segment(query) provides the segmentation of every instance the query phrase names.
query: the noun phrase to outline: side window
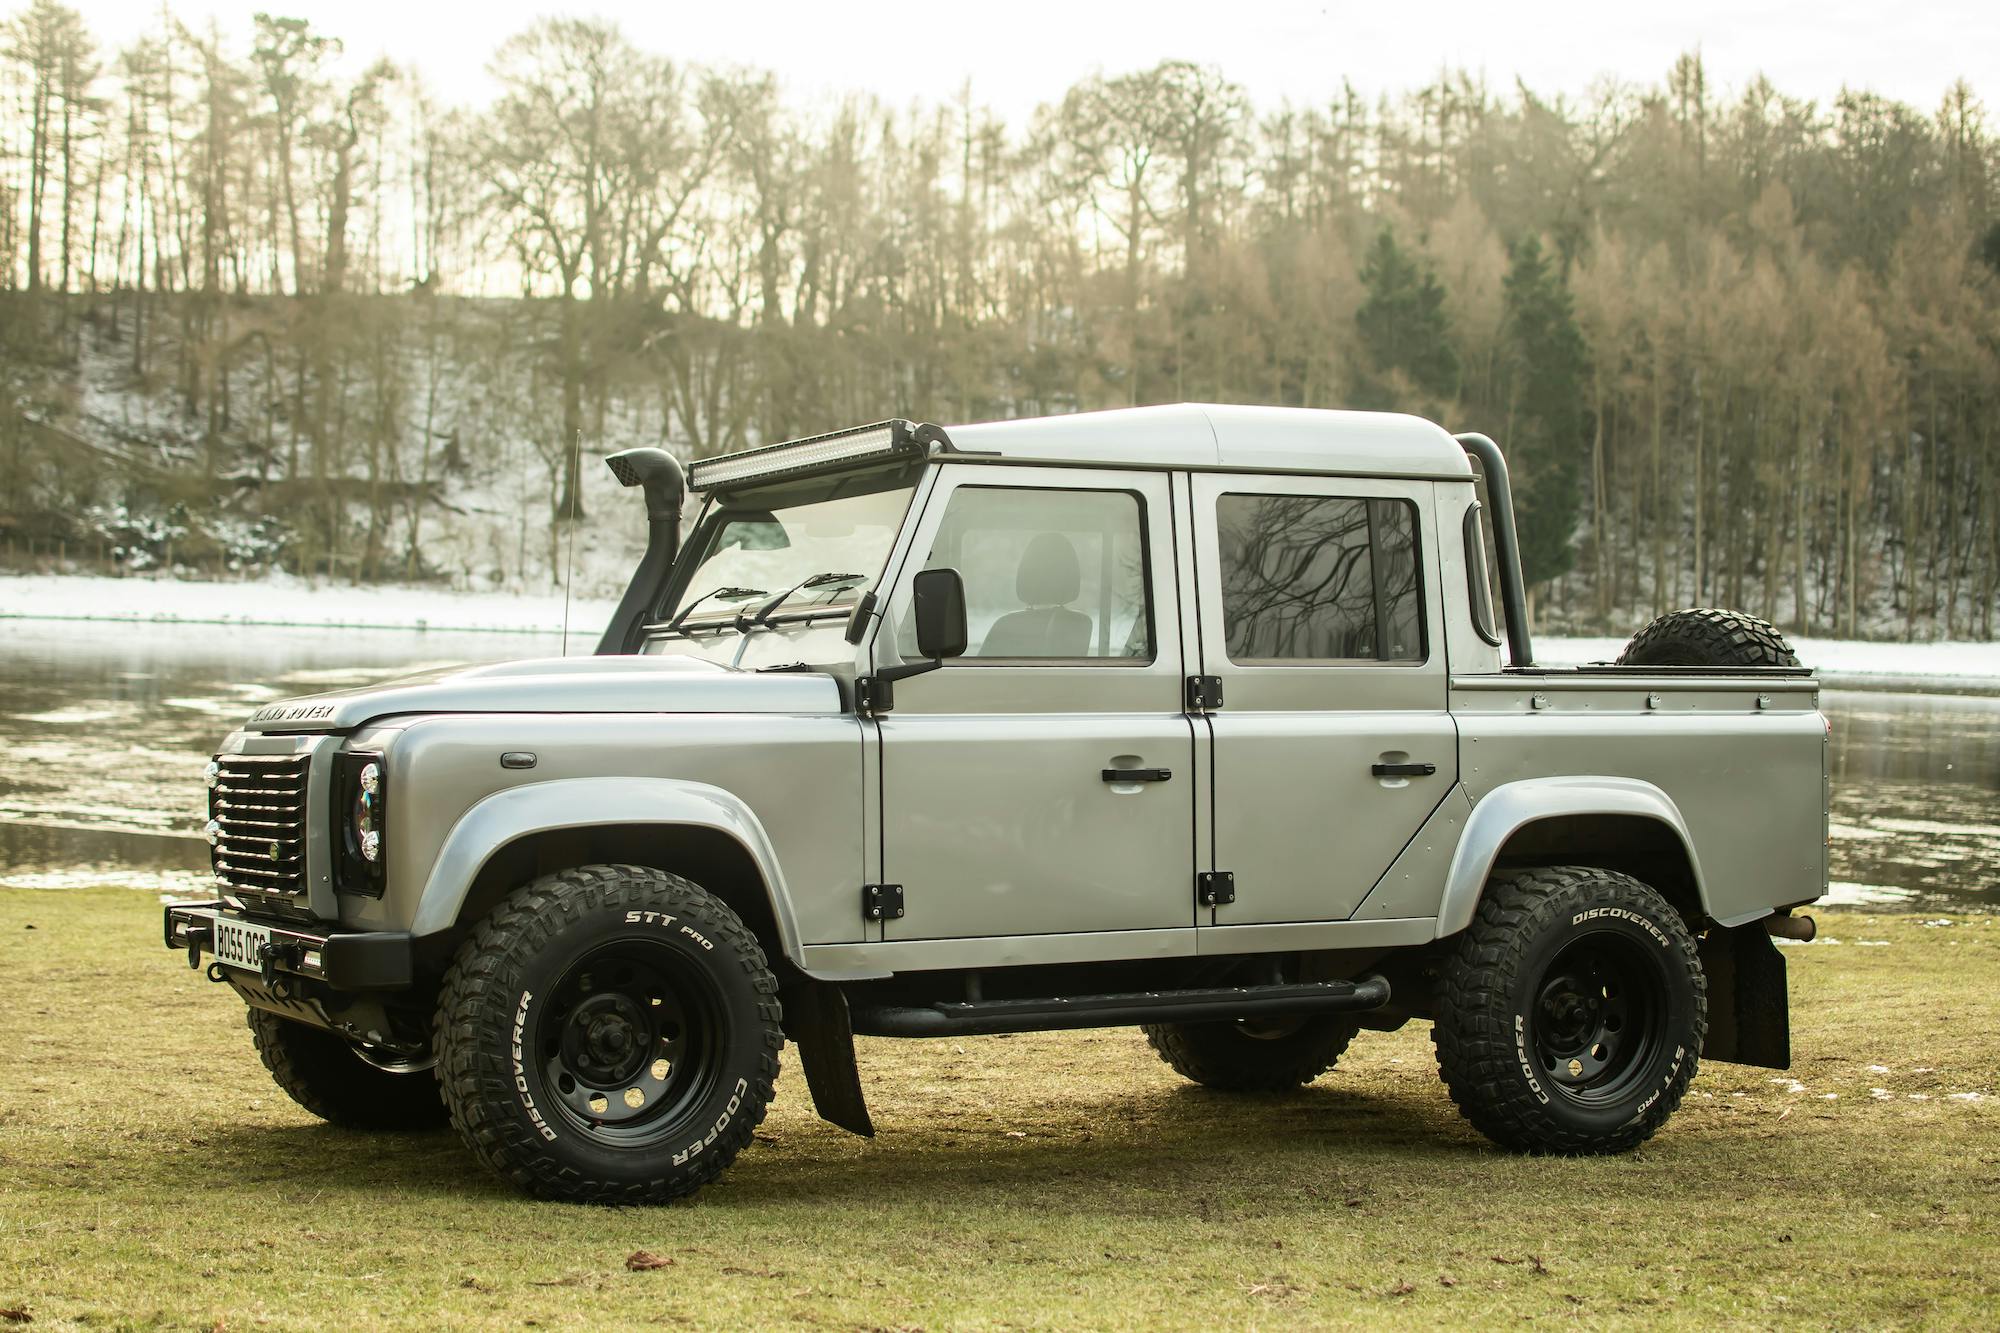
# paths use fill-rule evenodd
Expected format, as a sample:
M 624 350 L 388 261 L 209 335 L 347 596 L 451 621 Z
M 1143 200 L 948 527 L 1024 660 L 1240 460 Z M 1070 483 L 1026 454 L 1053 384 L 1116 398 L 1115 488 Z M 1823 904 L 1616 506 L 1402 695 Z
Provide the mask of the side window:
M 1485 553 L 1486 544 L 1481 517 L 1482 507 L 1476 502 L 1467 507 L 1463 522 L 1464 556 L 1466 563 L 1470 612 L 1475 631 L 1483 641 L 1497 648 L 1502 642 L 1495 622 L 1491 581 Z
M 1151 661 L 1153 655 L 1147 590 L 1142 500 L 1131 492 L 961 486 L 952 493 L 925 566 L 957 568 L 965 584 L 970 658 Z
M 1407 500 L 1231 494 L 1217 500 L 1217 529 L 1226 647 L 1232 662 L 1292 660 L 1422 662 L 1425 658 L 1413 504 Z

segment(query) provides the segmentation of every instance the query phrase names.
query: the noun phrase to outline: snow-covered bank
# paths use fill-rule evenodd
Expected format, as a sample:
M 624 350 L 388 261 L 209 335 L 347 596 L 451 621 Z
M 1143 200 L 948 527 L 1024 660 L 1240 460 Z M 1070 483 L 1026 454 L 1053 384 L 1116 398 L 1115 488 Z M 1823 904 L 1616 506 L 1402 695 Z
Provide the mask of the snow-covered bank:
M 464 593 L 425 587 L 323 585 L 286 577 L 239 583 L 208 583 L 162 579 L 31 575 L 0 577 L 0 618 L 185 624 L 552 633 L 562 630 L 564 610 L 562 594 Z M 1892 643 L 1805 638 L 1794 641 L 1802 661 L 1818 669 L 1828 684 L 1840 687 L 1910 689 L 1931 683 L 1954 689 L 2000 692 L 2000 642 Z M 1619 638 L 1537 636 L 1534 644 L 1538 661 L 1551 665 L 1613 660 L 1625 644 Z M 568 607 L 572 643 L 592 643 L 614 609 L 612 600 L 580 598 Z
M 430 587 L 327 585 L 289 577 L 272 577 L 252 582 L 208 582 L 70 575 L 0 576 L 0 618 L 158 623 L 552 633 L 563 630 L 565 601 L 560 591 L 543 594 L 466 593 Z M 615 601 L 578 599 L 568 605 L 569 633 L 594 641 L 615 608 Z

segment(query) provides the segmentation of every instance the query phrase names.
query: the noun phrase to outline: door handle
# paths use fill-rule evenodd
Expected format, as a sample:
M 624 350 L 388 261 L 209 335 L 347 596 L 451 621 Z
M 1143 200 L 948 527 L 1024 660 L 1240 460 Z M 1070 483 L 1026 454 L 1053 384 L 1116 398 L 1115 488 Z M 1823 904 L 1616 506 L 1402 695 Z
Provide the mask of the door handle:
M 1435 775 L 1437 765 L 1426 762 L 1410 762 L 1408 763 L 1377 763 L 1371 766 L 1371 775 L 1379 778 L 1386 777 L 1421 777 Z
M 1109 783 L 1167 782 L 1172 778 L 1172 771 L 1167 768 L 1104 768 L 1101 772 L 1102 781 Z

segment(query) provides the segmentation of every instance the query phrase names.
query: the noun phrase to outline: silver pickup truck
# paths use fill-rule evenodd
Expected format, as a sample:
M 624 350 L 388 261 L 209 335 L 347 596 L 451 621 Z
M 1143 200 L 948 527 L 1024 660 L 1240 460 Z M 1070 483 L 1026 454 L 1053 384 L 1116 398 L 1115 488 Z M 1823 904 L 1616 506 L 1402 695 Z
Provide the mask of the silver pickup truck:
M 1175 1071 L 1213 1089 L 1277 1092 L 1322 1076 L 1359 1031 L 1430 1020 L 1445 1085 L 1474 1127 L 1512 1150 L 1576 1154 L 1631 1149 L 1673 1113 L 1703 1057 L 1784 1068 L 1790 1057 L 1785 969 L 1772 935 L 1808 938 L 1826 875 L 1826 733 L 1814 679 L 1763 621 L 1714 609 L 1661 616 L 1614 663 L 1558 670 L 1533 665 L 1505 465 L 1492 441 L 1394 414 L 1184 405 L 942 428 L 896 420 L 681 465 L 649 448 L 608 460 L 646 498 L 650 543 L 596 655 L 442 671 L 263 707 L 206 769 L 217 901 L 167 908 L 165 943 L 244 999 L 258 1050 L 281 1086 L 307 1109 L 341 1125 L 395 1128 L 449 1120 L 489 1168 L 545 1198 L 648 1201 L 688 1194 L 731 1163 L 767 1110 L 788 1038 L 825 1120 L 871 1135 L 852 1040 L 1137 1025 Z M 682 549 L 686 496 L 701 506 Z

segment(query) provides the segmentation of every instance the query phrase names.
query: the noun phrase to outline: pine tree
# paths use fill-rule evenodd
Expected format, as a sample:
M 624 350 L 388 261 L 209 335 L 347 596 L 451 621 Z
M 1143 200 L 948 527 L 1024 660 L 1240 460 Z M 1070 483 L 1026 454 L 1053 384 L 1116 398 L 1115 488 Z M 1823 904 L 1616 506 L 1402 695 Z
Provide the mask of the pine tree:
M 1398 246 L 1392 232 L 1385 227 L 1378 235 L 1360 270 L 1367 296 L 1355 317 L 1365 358 L 1374 373 L 1357 375 L 1356 406 L 1374 409 L 1405 408 L 1392 378 L 1400 373 L 1406 383 L 1429 399 L 1426 415 L 1440 415 L 1435 405 L 1456 396 L 1460 365 L 1450 340 L 1444 290 L 1427 264 L 1421 266 Z
M 1509 386 L 1511 437 L 1506 443 L 1512 465 L 1524 581 L 1532 588 L 1567 573 L 1575 560 L 1574 539 L 1578 519 L 1581 466 L 1587 443 L 1586 421 L 1587 353 L 1565 281 L 1551 266 L 1538 238 L 1530 237 L 1516 244 L 1504 288 L 1505 322 L 1504 348 Z

